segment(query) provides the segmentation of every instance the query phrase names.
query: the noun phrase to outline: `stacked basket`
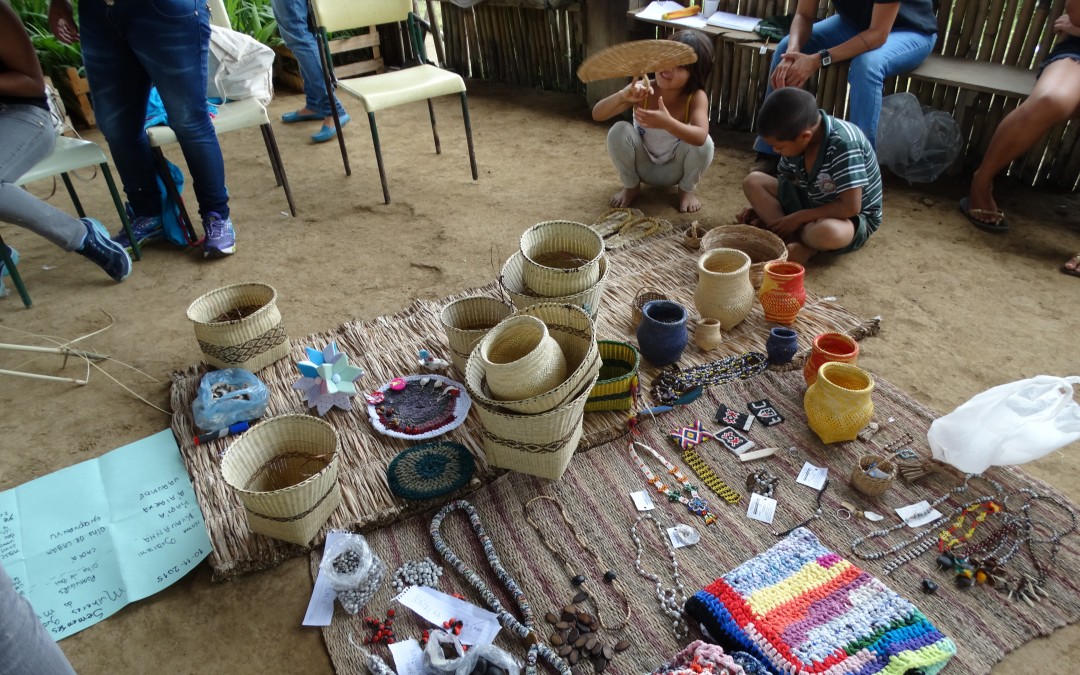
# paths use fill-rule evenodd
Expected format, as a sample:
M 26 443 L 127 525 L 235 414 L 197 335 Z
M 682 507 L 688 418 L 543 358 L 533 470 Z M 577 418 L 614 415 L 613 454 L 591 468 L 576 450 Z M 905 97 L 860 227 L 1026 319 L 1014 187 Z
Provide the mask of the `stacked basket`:
M 488 465 L 557 480 L 562 476 L 581 437 L 585 404 L 598 378 L 601 363 L 591 319 L 581 307 L 565 303 L 539 303 L 522 309 L 502 321 L 487 333 L 467 358 L 465 384 L 480 418 Z
M 544 221 L 530 228 L 521 236 L 520 248 L 503 266 L 499 280 L 518 310 L 542 303 L 570 304 L 580 307 L 591 317 L 595 318 L 603 291 L 607 269 L 603 240 L 597 233 L 584 224 L 568 221 Z

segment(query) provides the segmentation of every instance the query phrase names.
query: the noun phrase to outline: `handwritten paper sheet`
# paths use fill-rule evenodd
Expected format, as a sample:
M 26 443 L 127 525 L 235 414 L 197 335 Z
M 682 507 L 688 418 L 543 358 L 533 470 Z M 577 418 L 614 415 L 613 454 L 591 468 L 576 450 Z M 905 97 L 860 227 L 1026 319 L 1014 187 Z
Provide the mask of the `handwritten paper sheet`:
M 420 586 L 409 586 L 394 598 L 423 618 L 436 626 L 440 626 L 453 617 L 464 623 L 459 638 L 463 644 L 481 646 L 491 644 L 495 639 L 500 629 L 498 617 L 495 613 L 432 588 Z
M 171 432 L 166 430 L 108 453 L 0 493 L 0 561 L 14 581 L 15 589 L 29 600 L 43 624 L 57 641 L 107 618 L 127 604 L 163 590 L 195 567 L 212 549 L 190 480 Z
M 753 32 L 761 21 L 759 18 L 744 16 L 727 12 L 717 11 L 708 18 L 707 25 L 747 32 Z

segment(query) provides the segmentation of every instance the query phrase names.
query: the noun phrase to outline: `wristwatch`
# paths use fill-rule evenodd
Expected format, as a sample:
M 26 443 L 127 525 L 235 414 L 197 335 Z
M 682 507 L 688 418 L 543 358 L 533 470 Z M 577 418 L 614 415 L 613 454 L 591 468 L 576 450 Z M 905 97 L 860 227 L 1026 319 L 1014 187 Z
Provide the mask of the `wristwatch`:
M 822 68 L 830 66 L 832 62 L 832 57 L 828 49 L 822 49 L 818 54 L 821 60 L 821 64 Z

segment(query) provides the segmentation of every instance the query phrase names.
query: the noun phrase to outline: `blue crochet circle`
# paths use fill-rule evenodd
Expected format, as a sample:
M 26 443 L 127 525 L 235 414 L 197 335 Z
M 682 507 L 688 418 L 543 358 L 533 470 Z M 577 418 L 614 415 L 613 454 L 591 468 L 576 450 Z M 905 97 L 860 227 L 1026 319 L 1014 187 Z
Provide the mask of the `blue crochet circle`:
M 393 459 L 387 470 L 387 479 L 392 494 L 405 499 L 421 500 L 439 497 L 463 487 L 473 476 L 475 469 L 474 460 L 466 447 L 458 443 L 443 441 L 438 441 L 408 448 Z

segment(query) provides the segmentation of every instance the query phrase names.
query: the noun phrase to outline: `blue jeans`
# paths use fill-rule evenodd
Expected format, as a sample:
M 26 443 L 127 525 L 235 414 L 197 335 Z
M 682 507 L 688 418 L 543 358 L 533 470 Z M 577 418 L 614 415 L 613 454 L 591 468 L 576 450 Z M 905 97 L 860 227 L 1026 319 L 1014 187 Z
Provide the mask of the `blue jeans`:
M 293 53 L 297 61 L 303 81 L 306 100 L 305 107 L 309 110 L 324 116 L 331 116 L 333 112 L 326 89 L 317 36 L 308 27 L 308 0 L 271 0 L 271 5 L 278 27 L 279 32 L 286 45 Z M 335 96 L 334 101 L 340 115 L 345 115 L 345 110 Z
M 849 120 L 863 131 L 872 146 L 876 147 L 876 135 L 881 106 L 883 85 L 886 78 L 910 71 L 922 63 L 931 52 L 936 42 L 936 34 L 928 35 L 906 30 L 893 30 L 882 47 L 860 54 L 851 60 L 848 73 L 849 93 Z M 802 53 L 811 54 L 834 47 L 855 37 L 861 30 L 852 22 L 839 15 L 833 15 L 813 25 L 811 35 L 801 49 Z M 770 68 L 770 73 L 776 68 L 788 46 L 788 39 L 786 36 L 777 46 Z M 754 145 L 756 151 L 776 154 L 759 136 Z M 773 89 L 771 84 L 766 91 L 767 96 Z
M 222 156 L 218 140 L 207 110 L 206 95 L 210 28 L 209 12 L 204 0 L 117 0 L 110 6 L 103 0 L 84 0 L 78 5 L 83 56 L 98 124 L 106 139 L 135 216 L 153 216 L 161 213 L 161 201 L 156 179 L 156 166 L 144 129 L 150 87 L 156 85 L 193 179 L 193 189 L 203 218 L 211 211 L 228 218 L 229 209 Z

